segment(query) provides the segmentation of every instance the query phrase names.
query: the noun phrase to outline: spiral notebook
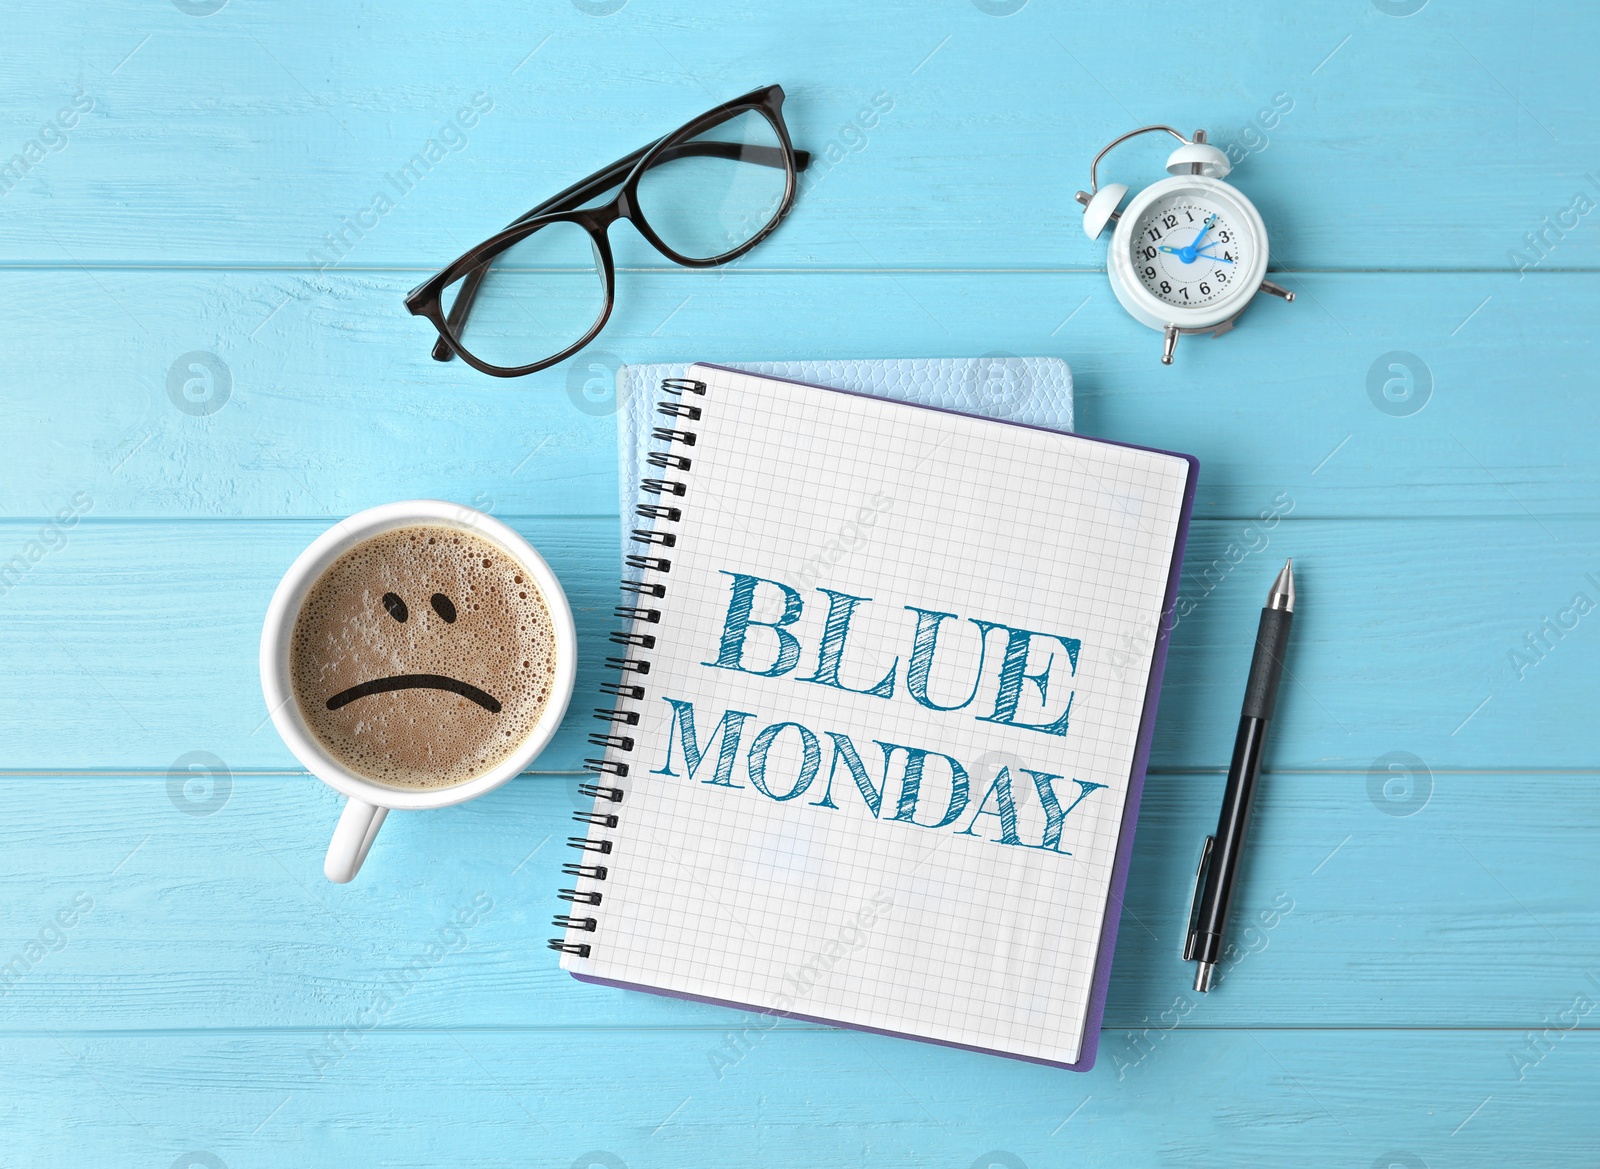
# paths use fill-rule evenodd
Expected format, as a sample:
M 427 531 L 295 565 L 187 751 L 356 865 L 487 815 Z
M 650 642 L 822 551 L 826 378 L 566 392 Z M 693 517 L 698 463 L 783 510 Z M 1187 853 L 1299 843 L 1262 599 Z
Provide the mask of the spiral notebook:
M 619 618 L 590 769 L 563 897 L 561 966 L 585 980 L 876 1031 L 1084 1070 L 1093 1062 L 1166 647 L 1164 616 L 1174 602 L 1197 465 L 1188 457 L 698 364 L 659 386 L 657 436 L 668 448 L 650 452 Z

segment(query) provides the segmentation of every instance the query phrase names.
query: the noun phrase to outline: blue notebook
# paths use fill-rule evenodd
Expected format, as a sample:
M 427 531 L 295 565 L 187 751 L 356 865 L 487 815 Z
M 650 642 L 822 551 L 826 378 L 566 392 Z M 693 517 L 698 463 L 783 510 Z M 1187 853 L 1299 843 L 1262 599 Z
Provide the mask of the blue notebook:
M 1074 424 L 1073 380 L 1069 366 L 1060 358 L 992 355 L 966 358 L 796 360 L 726 363 L 729 368 L 825 387 L 1071 432 Z M 689 363 L 651 363 L 620 366 L 617 375 L 620 516 L 631 517 L 640 501 L 639 485 L 650 449 L 665 449 L 651 438 L 658 385 L 665 379 L 684 375 Z M 623 524 L 624 545 L 630 524 Z

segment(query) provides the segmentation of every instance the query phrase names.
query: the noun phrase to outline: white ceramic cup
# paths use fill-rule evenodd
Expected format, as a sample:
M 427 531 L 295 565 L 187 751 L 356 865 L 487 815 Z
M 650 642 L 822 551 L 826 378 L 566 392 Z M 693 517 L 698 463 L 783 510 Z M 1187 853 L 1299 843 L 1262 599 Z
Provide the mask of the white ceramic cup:
M 571 608 L 557 577 L 536 550 L 509 526 L 472 508 L 437 500 L 416 500 L 378 506 L 350 516 L 317 538 L 296 560 L 277 587 L 266 614 L 260 649 L 260 674 L 263 693 L 275 727 L 293 754 L 311 773 L 348 797 L 325 858 L 324 874 L 333 882 L 346 883 L 357 874 L 389 810 L 438 808 L 461 803 L 487 793 L 523 771 L 556 734 L 570 700 L 576 672 L 576 634 Z M 436 525 L 464 530 L 494 544 L 526 571 L 546 602 L 554 630 L 556 667 L 548 703 L 528 735 L 512 754 L 490 770 L 463 783 L 434 789 L 408 789 L 384 785 L 354 772 L 331 755 L 309 729 L 294 698 L 290 668 L 290 641 L 302 602 L 314 582 L 339 557 L 359 543 L 385 531 L 417 525 Z

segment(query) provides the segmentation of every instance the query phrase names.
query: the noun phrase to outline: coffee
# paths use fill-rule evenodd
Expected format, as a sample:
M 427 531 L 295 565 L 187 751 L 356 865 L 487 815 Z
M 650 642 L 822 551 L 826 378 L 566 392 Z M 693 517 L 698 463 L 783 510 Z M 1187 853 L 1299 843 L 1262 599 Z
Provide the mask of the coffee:
M 555 631 L 547 603 L 525 569 L 493 543 L 464 530 L 438 525 L 415 525 L 380 533 L 345 552 L 318 577 L 302 601 L 290 639 L 290 675 L 294 697 L 304 720 L 323 747 L 346 768 L 377 782 L 400 788 L 447 788 L 481 776 L 512 753 L 532 732 L 549 701 L 557 674 Z

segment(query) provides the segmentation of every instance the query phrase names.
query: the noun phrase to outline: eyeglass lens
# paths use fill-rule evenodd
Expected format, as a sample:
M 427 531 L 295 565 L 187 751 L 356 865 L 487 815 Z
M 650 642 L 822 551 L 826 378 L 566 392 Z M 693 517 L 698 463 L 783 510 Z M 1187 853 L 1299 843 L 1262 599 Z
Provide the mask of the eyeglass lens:
M 773 123 L 760 111 L 743 111 L 708 129 L 669 144 L 638 182 L 637 199 L 641 215 L 669 250 L 691 260 L 712 260 L 738 249 L 770 224 L 779 212 L 788 181 L 781 140 Z M 583 338 L 603 314 L 606 302 L 603 268 L 598 249 L 586 230 L 572 222 L 551 222 L 494 257 L 456 342 L 482 362 L 507 369 L 533 364 L 560 353 Z M 445 288 L 442 300 L 448 312 L 465 279 Z

